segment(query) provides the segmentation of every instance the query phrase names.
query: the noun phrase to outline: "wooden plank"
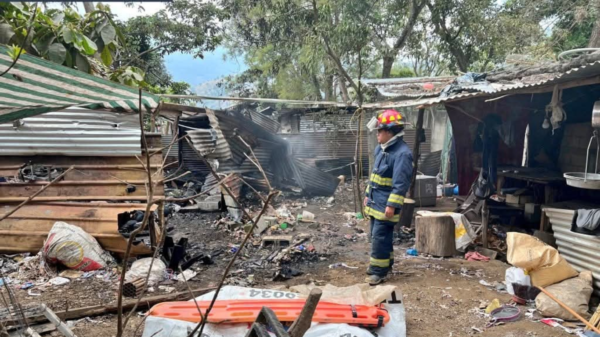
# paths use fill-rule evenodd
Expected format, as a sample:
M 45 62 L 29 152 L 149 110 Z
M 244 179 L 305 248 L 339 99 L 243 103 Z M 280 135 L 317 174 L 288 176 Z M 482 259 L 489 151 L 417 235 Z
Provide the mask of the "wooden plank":
M 129 192 L 127 188 L 128 185 L 117 181 L 113 182 L 100 182 L 88 181 L 83 183 L 75 182 L 61 182 L 55 185 L 51 186 L 40 195 L 40 197 L 93 197 L 97 196 L 124 197 L 142 197 L 146 198 L 146 186 L 142 183 L 137 182 L 135 191 Z M 34 183 L 0 183 L 0 194 L 3 198 L 18 197 L 28 197 L 47 183 L 37 182 Z M 160 184 L 155 187 L 155 192 L 158 196 L 164 194 L 164 186 Z
M 118 214 L 132 211 L 145 209 L 145 204 L 120 204 L 98 203 L 49 203 L 37 204 L 33 203 L 26 205 L 0 223 L 0 252 L 36 252 L 40 250 L 48 234 L 55 222 L 63 221 L 80 227 L 96 238 L 105 249 L 115 252 L 125 253 L 126 241 L 118 231 L 117 224 Z M 150 253 L 149 248 L 139 244 L 134 249 L 136 254 L 145 254 Z M 0 216 L 10 211 L 15 205 L 2 205 L 0 209 Z

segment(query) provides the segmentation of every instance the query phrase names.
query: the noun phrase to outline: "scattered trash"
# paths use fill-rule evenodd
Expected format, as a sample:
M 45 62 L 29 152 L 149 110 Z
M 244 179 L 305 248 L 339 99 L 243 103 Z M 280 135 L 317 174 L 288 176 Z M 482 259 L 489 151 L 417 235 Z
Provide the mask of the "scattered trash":
M 489 314 L 496 309 L 501 307 L 501 305 L 498 299 L 497 298 L 493 300 L 492 301 L 485 309 L 485 313 L 488 314 Z
M 356 216 L 355 214 L 356 219 L 361 220 L 365 219 L 364 218 L 363 214 L 359 212 L 357 214 L 356 212 Z
M 159 259 L 155 259 L 153 264 L 152 262 L 153 258 L 142 258 L 134 262 L 131 267 L 126 273 L 125 278 L 128 281 L 132 281 L 141 278 L 146 279 L 148 272 L 150 268 L 150 264 L 152 264 L 150 275 L 148 281 L 148 285 L 151 286 L 156 284 L 164 280 L 165 275 L 166 267 L 165 263 Z
M 520 317 L 521 311 L 518 307 L 510 306 L 505 305 L 492 311 L 490 314 L 494 322 L 510 322 L 518 320 Z
M 494 287 L 493 285 L 482 279 L 479 281 L 479 285 L 480 284 L 487 287 Z
M 418 253 L 416 249 L 412 248 L 406 251 L 406 254 L 412 256 L 418 256 Z
M 48 281 L 48 283 L 53 285 L 58 286 L 66 284 L 70 282 L 70 280 L 66 278 L 62 277 L 54 277 Z
M 297 276 L 299 276 L 303 274 L 304 273 L 298 270 L 294 269 L 293 269 L 287 266 L 282 266 L 280 270 L 277 271 L 272 279 L 272 281 L 285 281 Z
M 83 276 L 84 272 L 78 270 L 74 270 L 68 269 L 70 270 L 65 270 L 59 274 L 59 276 L 71 279 L 77 279 Z
M 465 259 L 468 261 L 481 261 L 486 262 L 490 261 L 490 258 L 479 253 L 474 251 L 472 251 L 465 254 Z
M 343 263 L 334 263 L 329 265 L 329 269 L 333 269 L 341 267 L 351 269 L 358 269 L 358 267 L 348 266 L 347 264 Z
M 300 216 L 300 213 L 297 218 L 299 222 L 314 222 L 315 216 L 313 213 L 307 211 L 303 211 L 303 212 Z
M 42 250 L 43 258 L 49 263 L 53 264 L 60 263 L 69 268 L 84 271 L 91 271 L 105 268 L 114 263 L 114 261 L 110 254 L 103 250 L 94 237 L 79 227 L 68 224 L 64 222 L 56 222 L 49 233 Z
M 25 283 L 19 287 L 21 288 L 19 289 L 25 290 L 33 287 L 35 285 L 31 282 L 27 282 Z
M 195 277 L 197 274 L 197 273 L 190 269 L 183 271 L 183 273 L 179 274 L 176 279 L 177 279 L 178 282 L 183 282 L 188 281 Z
M 287 229 L 289 225 L 287 222 L 284 222 L 280 224 L 280 228 L 283 229 Z
M 41 296 L 41 293 L 37 293 L 32 290 L 34 289 L 28 289 L 28 295 L 31 296 Z
M 527 286 L 531 286 L 531 279 L 529 275 L 527 275 L 523 269 L 515 267 L 511 267 L 506 270 L 505 275 L 505 282 L 508 294 L 514 295 L 515 294 L 512 283 L 514 283 Z
M 161 285 L 157 287 L 159 288 L 158 289 L 168 293 L 171 293 L 175 291 L 177 289 L 174 287 L 172 287 Z
M 333 197 L 329 197 L 327 200 L 327 204 L 331 205 L 332 204 L 335 202 L 335 198 Z

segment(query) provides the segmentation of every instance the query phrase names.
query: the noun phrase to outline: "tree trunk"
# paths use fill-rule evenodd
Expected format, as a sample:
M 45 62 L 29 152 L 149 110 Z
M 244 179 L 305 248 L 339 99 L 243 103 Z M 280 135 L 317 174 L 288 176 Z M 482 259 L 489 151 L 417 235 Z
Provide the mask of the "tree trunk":
M 383 57 L 383 65 L 382 74 L 381 78 L 390 78 L 391 76 L 391 71 L 395 60 L 395 56 L 387 55 Z
M 95 10 L 94 3 L 92 2 L 83 2 L 84 8 L 86 13 L 90 13 L 94 11 Z
M 333 95 L 335 95 L 334 84 L 334 75 L 330 74 L 326 74 L 325 77 L 324 85 L 325 101 L 337 101 L 336 97 Z
M 600 48 L 600 0 L 593 0 L 595 9 L 596 11 L 596 19 L 588 45 L 589 48 Z
M 313 72 L 311 75 L 311 77 L 315 98 L 315 100 L 319 101 L 322 100 L 321 88 L 320 87 L 319 81 L 317 77 Z
M 343 76 L 339 76 L 341 77 L 338 77 L 338 83 L 340 90 L 344 103 L 350 103 L 350 100 L 344 77 Z
M 445 257 L 452 256 L 456 253 L 455 234 L 455 224 L 453 218 L 450 216 L 428 217 L 417 216 L 415 220 L 415 248 L 419 254 L 429 254 L 434 256 Z

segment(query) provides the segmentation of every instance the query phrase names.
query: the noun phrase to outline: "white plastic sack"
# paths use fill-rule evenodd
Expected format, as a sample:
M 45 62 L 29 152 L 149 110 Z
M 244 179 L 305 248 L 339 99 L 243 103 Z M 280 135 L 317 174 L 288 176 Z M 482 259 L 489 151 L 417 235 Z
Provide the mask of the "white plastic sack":
M 472 243 L 476 236 L 474 232 L 468 219 L 464 215 L 459 213 L 445 212 L 418 211 L 417 215 L 425 217 L 430 217 L 451 216 L 455 223 L 455 244 L 458 251 L 464 252 L 467 247 Z
M 60 263 L 71 269 L 83 271 L 91 271 L 105 268 L 114 262 L 112 256 L 101 248 L 99 244 L 93 236 L 86 232 L 82 228 L 63 222 L 56 222 L 49 233 L 42 249 L 42 257 L 49 263 L 55 264 Z
M 529 275 L 526 275 L 524 270 L 520 268 L 515 267 L 511 267 L 506 270 L 505 275 L 505 283 L 508 294 L 514 295 L 514 290 L 512 284 L 515 283 L 527 286 L 531 286 L 531 279 Z
M 136 279 L 141 278 L 146 279 L 148 272 L 150 268 L 150 264 L 152 264 L 152 267 L 148 281 L 148 285 L 151 286 L 156 284 L 164 280 L 165 276 L 166 266 L 164 262 L 159 259 L 155 259 L 154 263 L 152 263 L 152 258 L 144 258 L 135 261 L 132 265 L 130 269 L 126 272 L 125 279 L 127 281 L 132 281 Z
M 378 337 L 406 337 L 405 313 L 402 301 L 402 294 L 396 289 L 383 305 L 390 315 L 390 322 L 382 328 L 374 330 Z M 143 337 L 186 337 L 196 324 L 177 320 L 150 316 L 146 319 Z M 218 300 L 247 299 L 267 299 L 284 298 L 295 299 L 300 298 L 298 294 L 284 291 L 248 288 L 232 286 L 226 286 L 219 292 Z M 342 336 L 363 337 L 374 337 L 372 333 L 365 329 L 345 324 L 335 324 L 313 323 L 311 327 L 303 337 L 338 337 Z M 202 337 L 245 337 L 250 324 L 206 324 Z M 195 299 L 207 301 L 213 298 L 215 292 L 210 292 Z

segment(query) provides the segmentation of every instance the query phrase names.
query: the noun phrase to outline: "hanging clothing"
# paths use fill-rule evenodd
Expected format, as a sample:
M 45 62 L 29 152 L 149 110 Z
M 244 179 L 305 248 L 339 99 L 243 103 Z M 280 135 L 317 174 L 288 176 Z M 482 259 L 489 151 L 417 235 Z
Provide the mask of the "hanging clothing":
M 372 243 L 369 272 L 373 275 L 385 277 L 393 265 L 393 236 L 394 226 L 399 220 L 399 215 L 411 182 L 413 167 L 413 156 L 408 146 L 404 141 L 401 134 L 386 143 L 376 147 L 375 152 L 375 162 L 366 191 L 367 203 L 365 209 L 365 214 L 371 216 L 371 233 Z M 386 207 L 394 207 L 394 215 L 390 218 L 386 218 L 385 213 Z

